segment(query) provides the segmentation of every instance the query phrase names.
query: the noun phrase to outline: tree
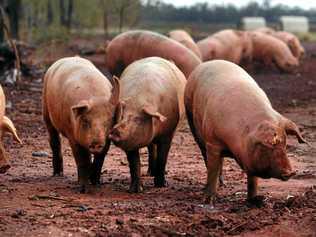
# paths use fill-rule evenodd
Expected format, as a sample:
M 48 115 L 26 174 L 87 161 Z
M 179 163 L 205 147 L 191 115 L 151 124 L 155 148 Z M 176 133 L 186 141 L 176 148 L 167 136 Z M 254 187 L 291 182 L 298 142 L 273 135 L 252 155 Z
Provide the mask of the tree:
M 2 15 L 4 14 L 0 13 L 0 45 L 4 40 L 4 20 Z M 0 1 L 0 7 L 1 9 L 2 8 L 2 1 Z M 0 9 L 0 11 L 2 10 Z
M 6 8 L 9 21 L 10 29 L 12 37 L 16 39 L 19 39 L 19 20 L 20 14 L 19 16 L 21 5 L 21 0 L 9 0 L 7 4 L 7 8 Z
M 73 8 L 73 0 L 68 0 L 67 9 L 65 5 L 65 0 L 61 0 L 59 1 L 60 19 L 60 24 L 68 29 L 72 28 L 71 27 L 72 20 Z
M 138 21 L 139 17 L 139 12 L 141 4 L 139 0 L 117 0 L 113 1 L 113 6 L 115 11 L 118 16 L 119 20 L 119 32 L 122 32 L 123 27 L 126 21 L 130 22 L 129 26 L 131 26 L 135 24 Z
M 103 16 L 103 26 L 105 37 L 108 38 L 109 32 L 108 32 L 109 18 L 108 20 L 109 14 L 109 6 L 110 5 L 106 4 L 110 2 L 106 0 L 100 0 L 100 5 L 102 6 Z
M 53 22 L 54 17 L 52 4 L 52 0 L 48 0 L 47 3 L 47 24 L 48 26 L 52 24 Z

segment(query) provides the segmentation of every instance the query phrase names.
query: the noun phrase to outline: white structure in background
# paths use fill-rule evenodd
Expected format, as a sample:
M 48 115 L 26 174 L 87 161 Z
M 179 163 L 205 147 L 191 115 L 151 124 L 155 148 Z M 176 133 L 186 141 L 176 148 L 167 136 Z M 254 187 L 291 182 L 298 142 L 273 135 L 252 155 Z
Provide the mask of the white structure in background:
M 283 16 L 278 20 L 280 21 L 281 29 L 284 31 L 295 33 L 308 33 L 309 31 L 309 22 L 307 17 L 301 16 Z
M 254 30 L 258 28 L 266 27 L 266 22 L 265 18 L 261 17 L 243 17 L 241 20 L 241 28 L 244 30 Z

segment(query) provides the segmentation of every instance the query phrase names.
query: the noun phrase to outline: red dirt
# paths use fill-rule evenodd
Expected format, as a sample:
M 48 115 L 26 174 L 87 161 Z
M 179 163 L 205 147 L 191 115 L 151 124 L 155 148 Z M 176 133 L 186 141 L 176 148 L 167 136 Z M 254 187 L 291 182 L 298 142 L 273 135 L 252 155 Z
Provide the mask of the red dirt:
M 224 236 L 228 235 L 245 236 L 316 236 L 316 90 L 316 74 L 314 73 L 316 65 L 316 44 L 305 44 L 308 54 L 297 73 L 293 74 L 281 74 L 273 69 L 254 69 L 250 72 L 266 92 L 277 109 L 297 123 L 312 146 L 298 144 L 294 138 L 290 138 L 288 152 L 294 168 L 298 170 L 298 176 L 286 182 L 272 179 L 260 181 L 260 193 L 266 197 L 265 205 L 259 208 L 247 206 L 245 202 L 246 192 L 246 181 L 245 176 L 233 160 L 225 160 L 224 174 L 226 186 L 219 188 L 217 210 L 211 210 L 204 204 L 202 189 L 206 179 L 206 169 L 198 149 L 187 127 L 176 133 L 167 164 L 169 188 L 154 188 L 152 177 L 143 176 L 145 191 L 141 194 L 131 194 L 127 192 L 129 184 L 129 171 L 126 158 L 120 150 L 112 146 L 105 162 L 101 189 L 91 189 L 88 194 L 79 194 L 76 181 L 77 175 L 75 164 L 68 143 L 63 140 L 63 148 L 65 173 L 64 177 L 52 177 L 51 154 L 48 143 L 46 130 L 41 118 L 41 83 L 26 81 L 20 89 L 4 87 L 8 99 L 13 104 L 12 109 L 7 109 L 7 114 L 14 122 L 23 141 L 23 145 L 16 144 L 8 137 L 4 138 L 6 150 L 11 156 L 12 167 L 7 174 L 0 175 L 0 236 L 153 236 Z M 91 55 L 90 58 L 102 68 L 103 55 Z M 47 151 L 50 157 L 32 157 L 34 151 Z M 148 169 L 145 149 L 142 153 L 143 174 Z

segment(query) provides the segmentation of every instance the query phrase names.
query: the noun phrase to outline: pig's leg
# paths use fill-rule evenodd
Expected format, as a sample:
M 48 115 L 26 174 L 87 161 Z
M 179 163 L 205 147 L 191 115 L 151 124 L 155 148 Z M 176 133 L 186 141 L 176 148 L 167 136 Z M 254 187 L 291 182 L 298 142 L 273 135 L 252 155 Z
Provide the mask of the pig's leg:
M 219 186 L 225 186 L 225 184 L 223 174 L 223 162 L 220 170 L 219 181 Z M 223 150 L 221 154 L 221 155 L 224 160 L 224 157 L 232 158 L 235 156 L 228 150 Z
M 60 136 L 57 130 L 52 125 L 48 115 L 45 115 L 45 111 L 44 114 L 44 120 L 46 124 L 49 135 L 49 141 L 51 149 L 52 149 L 53 157 L 52 161 L 53 165 L 53 176 L 63 176 L 63 159 L 61 149 L 61 145 Z
M 104 161 L 106 155 L 109 149 L 110 145 L 110 141 L 107 141 L 105 146 L 103 150 L 100 154 L 94 155 L 94 159 L 92 164 L 91 171 L 90 180 L 93 185 L 98 185 L 100 184 L 100 180 L 102 168 Z
M 148 168 L 147 175 L 152 176 L 154 176 L 155 169 L 156 165 L 157 155 L 157 145 L 153 143 L 151 143 L 148 147 L 147 145 L 148 151 Z
M 222 150 L 221 146 L 211 144 L 207 144 L 207 182 L 205 190 L 206 196 L 206 202 L 210 204 L 213 208 L 217 190 L 217 185 L 219 178 L 223 161 L 223 159 L 221 156 L 221 150 Z
M 248 192 L 247 197 L 247 201 L 251 204 L 257 206 L 262 206 L 264 202 L 264 196 L 259 196 L 257 195 L 258 185 L 258 178 L 254 176 L 252 176 L 248 174 L 247 177 L 247 190 Z
M 141 179 L 141 173 L 140 160 L 139 151 L 138 149 L 136 150 L 126 152 L 129 165 L 131 178 L 131 182 L 129 190 L 129 192 L 133 193 L 137 193 L 142 192 L 143 189 Z
M 199 147 L 205 163 L 205 164 L 207 168 L 207 159 L 206 150 L 205 146 L 201 140 L 198 136 L 196 132 L 195 127 L 193 121 L 193 117 L 191 112 L 187 111 L 187 117 L 189 125 L 190 128 L 194 138 Z
M 165 171 L 168 154 L 170 149 L 171 143 L 173 136 L 173 134 L 167 137 L 160 138 L 157 143 L 157 159 L 155 172 L 154 183 L 155 187 L 166 187 L 167 185 L 167 183 L 165 179 Z
M 85 194 L 87 186 L 89 183 L 89 179 L 91 171 L 91 158 L 90 153 L 88 150 L 81 146 L 77 144 L 73 143 L 69 144 L 71 145 L 72 151 L 76 162 L 78 174 L 78 179 L 80 187 L 80 192 Z
M 220 168 L 219 181 L 219 186 L 224 187 L 222 186 L 226 186 L 225 185 L 223 174 L 223 163 Z
M 2 142 L 0 142 L 0 173 L 2 174 L 6 172 L 10 167 L 10 165 L 7 158 Z

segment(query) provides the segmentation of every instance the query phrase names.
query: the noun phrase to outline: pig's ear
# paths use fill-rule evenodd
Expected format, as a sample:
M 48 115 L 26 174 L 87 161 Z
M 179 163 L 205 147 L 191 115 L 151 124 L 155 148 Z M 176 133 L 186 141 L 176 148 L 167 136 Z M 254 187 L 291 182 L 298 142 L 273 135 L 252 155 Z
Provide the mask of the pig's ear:
M 143 112 L 148 115 L 158 119 L 162 122 L 164 122 L 167 118 L 158 112 L 153 106 L 147 105 L 143 107 Z
M 82 101 L 81 101 L 76 105 L 72 106 L 71 109 L 73 113 L 75 116 L 76 117 L 80 116 L 86 113 L 90 110 L 90 103 L 89 105 L 88 101 L 84 100 Z
M 264 121 L 260 123 L 255 131 L 254 139 L 255 143 L 259 143 L 267 147 L 272 148 L 283 141 L 282 138 L 278 134 L 277 128 L 271 123 L 267 121 Z
M 297 138 L 299 142 L 300 143 L 304 143 L 308 144 L 308 143 L 302 136 L 299 130 L 299 129 L 295 123 L 288 119 L 286 119 L 285 126 L 284 125 L 285 130 L 288 135 L 295 135 Z
M 115 113 L 115 121 L 116 123 L 122 120 L 122 118 L 125 106 L 126 106 L 125 101 L 119 101 L 116 108 Z
M 13 123 L 8 117 L 4 116 L 3 118 L 2 127 L 3 130 L 12 134 L 15 140 L 21 144 L 22 144 L 22 142 L 20 138 L 19 138 L 17 134 L 16 129 Z
M 111 83 L 113 87 L 112 90 L 112 94 L 110 99 L 110 103 L 114 105 L 115 105 L 119 102 L 120 90 L 120 84 L 119 79 L 115 76 L 113 76 L 111 80 Z

